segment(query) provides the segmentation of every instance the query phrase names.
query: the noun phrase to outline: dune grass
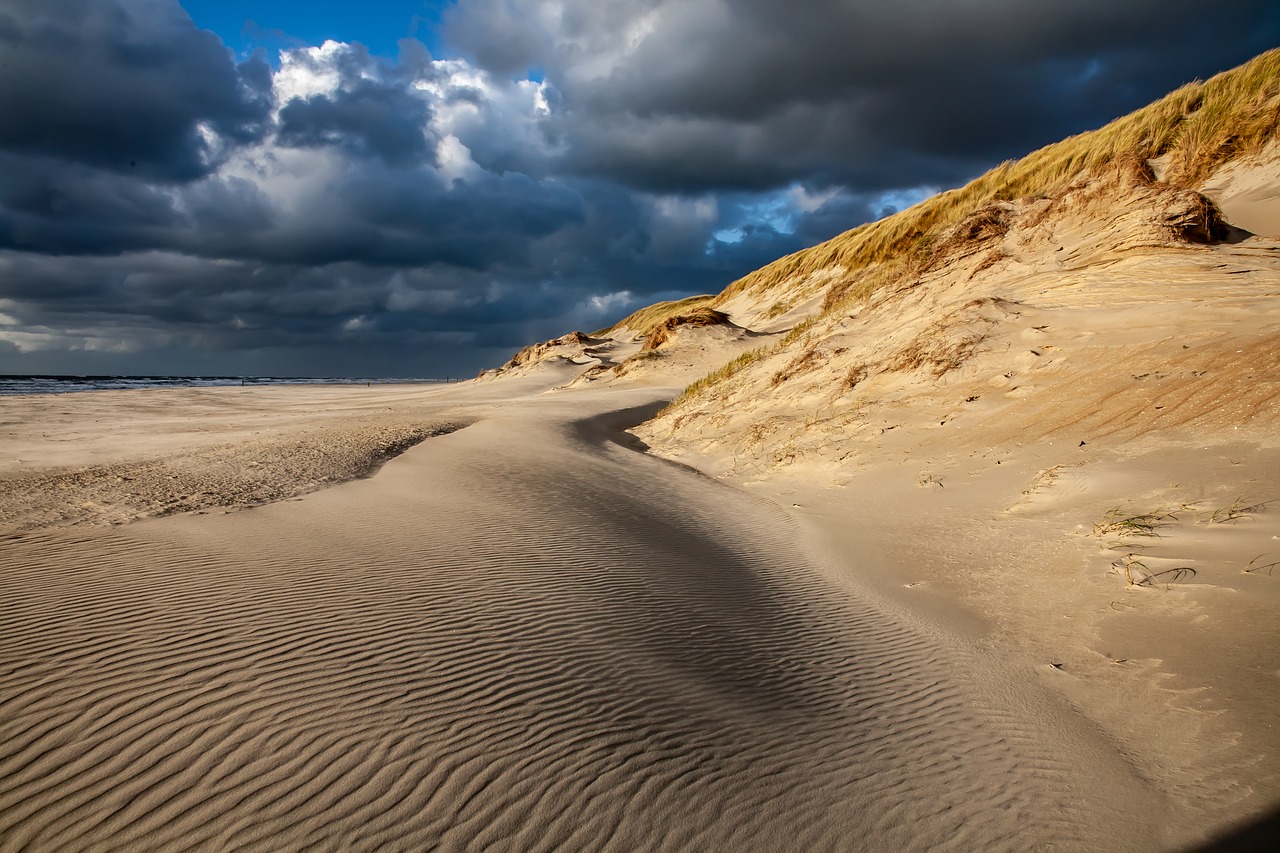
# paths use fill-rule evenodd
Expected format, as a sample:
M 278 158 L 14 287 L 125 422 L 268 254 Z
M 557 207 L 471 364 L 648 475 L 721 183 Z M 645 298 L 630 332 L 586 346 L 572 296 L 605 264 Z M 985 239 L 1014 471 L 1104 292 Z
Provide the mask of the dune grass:
M 639 337 L 647 336 L 666 321 L 683 314 L 691 314 L 702 308 L 709 308 L 716 297 L 712 295 L 698 295 L 678 300 L 659 302 L 636 311 L 611 326 L 605 328 L 593 333 L 592 337 L 604 337 L 624 328 L 630 329 Z
M 782 286 L 824 269 L 840 266 L 848 271 L 841 282 L 827 291 L 826 310 L 866 296 L 926 263 L 943 234 L 966 219 L 999 202 L 1052 195 L 1081 180 L 1127 164 L 1143 168 L 1149 159 L 1168 158 L 1163 180 L 1172 187 L 1194 188 L 1219 166 L 1232 159 L 1261 151 L 1276 136 L 1280 121 L 1280 47 L 1205 82 L 1191 82 L 1150 105 L 1103 126 L 1037 150 L 1019 160 L 1003 163 L 962 188 L 943 192 L 899 213 L 854 229 L 817 246 L 786 256 L 734 282 L 715 301 L 716 305 L 743 291 L 758 293 Z
M 1261 572 L 1271 576 L 1275 568 L 1280 566 L 1280 561 L 1274 561 L 1267 563 L 1258 562 L 1268 555 L 1264 553 L 1256 556 L 1243 568 L 1243 573 L 1248 573 Z
M 1093 532 L 1095 536 L 1113 535 L 1123 537 L 1133 536 L 1144 537 L 1159 537 L 1158 529 L 1165 526 L 1171 521 L 1176 521 L 1177 517 L 1171 513 L 1160 510 L 1147 513 L 1131 513 L 1119 507 L 1115 507 L 1104 514 L 1102 518 L 1093 525 Z
M 699 379 L 685 388 L 681 395 L 669 403 L 659 414 L 673 410 L 686 401 L 698 395 L 703 391 L 720 383 L 748 367 L 766 358 L 775 351 L 776 345 L 766 345 L 743 352 L 724 365 Z
M 703 327 L 719 325 L 729 325 L 730 321 L 727 314 L 703 304 L 671 315 L 653 327 L 644 337 L 643 350 L 653 350 L 670 340 L 680 327 Z
M 1229 506 L 1216 509 L 1209 513 L 1205 520 L 1209 524 L 1219 524 L 1233 522 L 1250 515 L 1263 511 L 1266 507 L 1268 501 L 1256 502 L 1251 502 L 1242 497 L 1238 497 Z

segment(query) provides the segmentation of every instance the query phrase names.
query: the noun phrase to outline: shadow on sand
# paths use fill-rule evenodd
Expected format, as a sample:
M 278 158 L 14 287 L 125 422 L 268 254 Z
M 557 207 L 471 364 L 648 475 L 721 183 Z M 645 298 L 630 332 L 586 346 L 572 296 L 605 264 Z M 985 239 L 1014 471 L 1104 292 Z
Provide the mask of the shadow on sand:
M 1253 851 L 1266 851 L 1270 853 L 1280 849 L 1280 810 L 1275 810 L 1252 822 L 1239 826 L 1225 834 L 1201 846 L 1187 850 L 1186 853 L 1253 853 Z

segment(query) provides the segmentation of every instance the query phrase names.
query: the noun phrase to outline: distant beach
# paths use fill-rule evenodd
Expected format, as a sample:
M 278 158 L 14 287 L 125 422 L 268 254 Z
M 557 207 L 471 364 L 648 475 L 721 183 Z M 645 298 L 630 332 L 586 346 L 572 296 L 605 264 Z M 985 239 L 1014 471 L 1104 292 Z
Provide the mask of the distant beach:
M 349 377 L 282 377 L 211 375 L 206 376 L 10 374 L 0 376 L 0 396 L 78 392 L 85 391 L 235 386 L 290 385 L 388 385 L 442 383 L 453 380 L 430 378 Z

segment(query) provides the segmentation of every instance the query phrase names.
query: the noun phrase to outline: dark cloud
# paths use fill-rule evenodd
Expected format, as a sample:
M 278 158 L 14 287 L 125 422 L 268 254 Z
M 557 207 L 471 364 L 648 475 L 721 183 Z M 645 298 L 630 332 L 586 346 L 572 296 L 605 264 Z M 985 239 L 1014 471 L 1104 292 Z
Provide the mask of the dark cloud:
M 434 165 L 435 140 L 429 133 L 430 110 L 424 98 L 406 86 L 406 73 L 429 64 L 430 55 L 406 46 L 403 68 L 375 59 L 359 44 L 348 49 L 328 54 L 321 60 L 298 52 L 295 61 L 316 71 L 336 73 L 340 81 L 334 91 L 290 98 L 280 109 L 276 140 L 282 146 L 312 148 L 337 145 L 360 157 L 379 157 L 389 164 L 401 166 Z
M 290 100 L 280 112 L 279 143 L 293 147 L 319 147 L 327 145 L 340 145 L 361 156 L 378 156 L 390 164 L 403 165 L 426 163 L 434 164 L 433 147 L 423 133 L 429 113 L 424 102 L 401 89 L 369 81 L 330 95 L 321 94 Z
M 269 105 L 269 68 L 258 58 L 236 67 L 215 34 L 199 31 L 176 3 L 159 0 L 7 0 L 0 8 L 0 116 L 0 149 L 54 157 L 157 180 L 189 180 L 208 173 L 218 162 L 221 142 L 202 133 L 200 127 L 234 145 L 262 135 Z
M 538 182 L 518 172 L 496 175 L 486 172 L 445 185 L 434 172 L 418 168 L 397 170 L 382 163 L 338 163 L 343 173 L 325 185 L 308 187 L 309 202 L 290 209 L 270 197 L 260 184 L 238 175 L 214 176 L 180 187 L 156 186 L 111 173 L 46 159 L 22 158 L 0 153 L 0 247 L 57 255 L 112 255 L 155 248 L 214 259 L 229 258 L 283 264 L 319 266 L 347 261 L 386 267 L 448 265 L 480 270 L 502 264 L 519 266 L 529 255 L 532 243 L 584 217 L 582 197 L 567 185 L 552 181 Z
M 461 0 L 446 17 L 447 33 L 467 54 L 501 74 L 532 66 L 542 68 L 564 98 L 558 131 L 568 142 L 563 167 L 664 191 L 770 187 L 793 179 L 849 184 L 865 189 L 963 181 L 985 166 L 1101 123 L 1156 98 L 1185 81 L 1229 68 L 1280 42 L 1280 6 L 1264 0 L 1239 0 L 1210 4 L 1186 0 L 949 3 L 816 0 L 802 5 L 773 0 L 566 0 L 558 15 L 545 15 L 541 6 L 494 0 Z
M 174 204 L 174 196 L 169 186 L 158 186 L 123 175 L 48 157 L 28 157 L 0 151 L 0 247 L 55 254 L 115 253 L 148 248 L 155 244 L 180 216 Z
M 1007 157 L 1106 121 L 1188 80 L 1233 65 L 1280 41 L 1280 7 L 1262 2 L 1191 3 L 1180 0 L 967 3 L 744 0 L 563 0 L 554 11 L 534 0 L 460 0 L 447 16 L 447 37 L 465 58 L 441 59 L 407 39 L 395 61 L 337 42 L 286 51 L 275 70 L 260 58 L 236 64 L 215 35 L 197 30 L 175 0 L 0 0 L 0 370 L 153 371 L 416 375 L 460 374 L 503 361 L 517 346 L 573 328 L 596 329 L 649 301 L 717 290 L 754 268 L 920 199 L 927 189 L 956 184 Z

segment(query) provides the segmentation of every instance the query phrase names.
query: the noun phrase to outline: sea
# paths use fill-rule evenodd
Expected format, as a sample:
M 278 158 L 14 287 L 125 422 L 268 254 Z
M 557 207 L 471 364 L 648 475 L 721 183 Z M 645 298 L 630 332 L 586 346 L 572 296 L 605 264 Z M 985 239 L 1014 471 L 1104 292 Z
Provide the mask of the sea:
M 439 379 L 413 378 L 328 377 L 324 378 L 295 377 L 189 376 L 87 375 L 0 375 L 0 396 L 78 392 L 88 391 L 231 386 L 376 384 L 383 385 L 445 382 Z

